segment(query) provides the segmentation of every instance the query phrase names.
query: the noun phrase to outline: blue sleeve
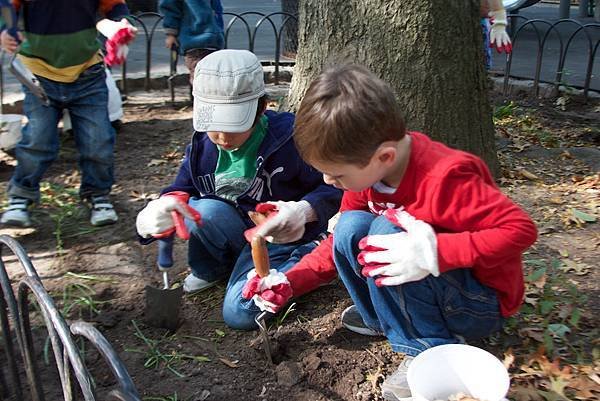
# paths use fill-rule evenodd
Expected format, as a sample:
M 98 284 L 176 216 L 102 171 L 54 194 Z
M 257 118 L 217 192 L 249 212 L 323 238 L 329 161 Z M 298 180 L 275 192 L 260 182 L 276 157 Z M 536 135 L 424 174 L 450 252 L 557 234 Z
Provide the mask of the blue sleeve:
M 181 23 L 183 16 L 183 4 L 182 0 L 159 0 L 159 11 L 164 17 L 163 22 L 163 26 L 167 32 L 176 35 L 178 35 L 180 28 Z
M 106 13 L 105 17 L 112 20 L 121 20 L 121 19 L 130 15 L 130 11 L 125 3 L 119 3 L 114 5 L 110 11 L 106 12 Z
M 191 145 L 187 145 L 185 152 L 185 157 L 181 164 L 177 175 L 174 182 L 170 185 L 165 188 L 161 191 L 161 195 L 169 192 L 178 191 L 183 191 L 188 193 L 192 196 L 200 196 L 192 181 L 192 176 L 190 170 L 190 157 Z
M 212 8 L 215 13 L 215 19 L 216 24 L 220 27 L 221 31 L 224 31 L 223 10 L 223 8 L 220 0 L 211 0 L 211 6 Z

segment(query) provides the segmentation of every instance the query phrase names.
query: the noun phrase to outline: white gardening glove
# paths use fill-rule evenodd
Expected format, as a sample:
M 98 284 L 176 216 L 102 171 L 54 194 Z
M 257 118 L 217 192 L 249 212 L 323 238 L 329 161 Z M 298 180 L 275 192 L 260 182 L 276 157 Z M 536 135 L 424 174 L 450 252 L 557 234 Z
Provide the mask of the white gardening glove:
M 181 191 L 175 191 L 164 194 L 159 198 L 150 202 L 137 216 L 136 221 L 136 228 L 139 235 L 144 238 L 154 237 L 157 238 L 163 238 L 171 236 L 175 232 L 182 239 L 189 239 L 190 235 L 184 223 L 184 217 L 194 221 L 199 225 L 201 222 L 201 215 L 187 204 L 190 195 Z
M 490 11 L 488 14 L 491 22 L 490 39 L 490 47 L 495 47 L 499 54 L 503 51 L 507 53 L 511 53 L 512 49 L 511 39 L 506 31 L 507 21 L 507 15 L 504 9 Z
M 286 305 L 293 294 L 290 283 L 285 274 L 272 268 L 266 277 L 260 278 L 254 269 L 247 273 L 247 281 L 242 291 L 242 297 L 246 299 L 253 299 L 257 307 L 262 311 L 266 310 L 272 313 L 277 313 L 282 307 Z
M 375 277 L 376 286 L 393 286 L 420 280 L 431 274 L 437 277 L 439 273 L 437 254 L 437 241 L 435 232 L 430 225 L 423 221 L 415 219 L 412 215 L 401 209 L 388 209 L 384 214 L 391 222 L 405 230 L 405 232 L 383 235 L 371 235 L 363 238 L 359 243 L 359 247 L 362 251 L 358 256 L 359 263 L 364 266 L 362 273 L 365 277 Z
M 115 21 L 108 19 L 102 19 L 95 25 L 98 31 L 108 39 L 105 44 L 106 50 L 105 63 L 110 66 L 124 63 L 128 53 L 128 48 L 127 44 L 133 41 L 137 33 L 137 28 L 130 24 L 128 20 L 124 18 L 120 21 Z
M 271 205 L 272 210 L 265 221 L 257 227 L 255 233 L 263 237 L 268 241 L 274 243 L 289 243 L 299 240 L 304 234 L 306 224 L 318 219 L 315 211 L 307 200 L 297 202 L 293 201 L 286 202 L 282 201 L 274 202 L 269 202 L 257 205 L 257 211 L 264 209 L 266 205 Z

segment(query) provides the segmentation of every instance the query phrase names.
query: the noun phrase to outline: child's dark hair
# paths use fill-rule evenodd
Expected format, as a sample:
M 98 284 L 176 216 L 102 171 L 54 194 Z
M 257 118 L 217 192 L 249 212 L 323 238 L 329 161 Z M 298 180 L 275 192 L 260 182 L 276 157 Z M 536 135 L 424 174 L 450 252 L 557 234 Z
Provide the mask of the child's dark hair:
M 263 94 L 258 100 L 258 105 L 256 115 L 252 126 L 254 127 L 259 121 L 265 110 L 269 99 L 267 94 Z
M 385 141 L 397 141 L 405 136 L 405 124 L 398 104 L 390 87 L 365 67 L 354 64 L 345 64 L 329 68 L 319 75 L 310 85 L 301 103 L 296 115 L 294 140 L 301 155 L 306 161 L 325 161 L 354 164 L 362 167 L 368 164 L 375 150 Z

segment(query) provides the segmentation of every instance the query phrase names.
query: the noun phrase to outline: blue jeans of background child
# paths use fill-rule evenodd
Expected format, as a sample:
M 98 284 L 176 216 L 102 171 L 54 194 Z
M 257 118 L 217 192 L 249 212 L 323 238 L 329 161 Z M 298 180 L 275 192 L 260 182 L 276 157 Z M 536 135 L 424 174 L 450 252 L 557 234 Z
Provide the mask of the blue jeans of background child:
M 58 156 L 60 141 L 57 125 L 62 115 L 63 109 L 68 109 L 71 117 L 75 142 L 79 152 L 79 164 L 81 175 L 80 198 L 87 198 L 93 195 L 104 195 L 109 193 L 114 180 L 113 175 L 115 132 L 108 117 L 108 92 L 105 80 L 105 73 L 103 64 L 96 64 L 83 72 L 75 82 L 71 83 L 58 82 L 39 77 L 38 78 L 50 100 L 50 106 L 46 106 L 24 86 L 25 97 L 23 107 L 28 122 L 22 131 L 22 138 L 15 150 L 18 163 L 8 187 L 8 196 L 17 196 L 29 199 L 35 202 L 39 201 L 39 183 L 47 169 Z
M 237 210 L 232 205 L 220 200 L 205 198 L 201 199 L 191 198 L 188 204 L 202 215 L 202 225 L 198 226 L 188 222 L 191 235 L 188 247 L 188 262 L 193 274 L 197 277 L 207 281 L 214 281 L 229 277 L 223 307 L 223 317 L 226 324 L 234 329 L 249 330 L 257 328 L 254 318 L 261 312 L 256 306 L 252 300 L 243 299 L 241 295 L 243 287 L 247 280 L 247 273 L 254 268 L 250 247 L 244 238 L 243 233 L 248 228 Z M 269 257 L 271 269 L 285 272 L 298 262 L 305 254 L 309 253 L 317 246 L 313 242 L 306 244 L 268 244 Z
M 366 325 L 375 330 L 384 333 L 394 351 L 414 356 L 428 348 L 443 344 L 462 342 L 460 336 L 469 339 L 482 338 L 500 329 L 503 321 L 499 309 L 499 304 L 494 290 L 479 283 L 472 275 L 470 269 L 456 269 L 442 274 L 438 277 L 428 276 L 422 280 L 401 285 L 377 287 L 373 278 L 365 278 L 361 273 L 362 266 L 357 262 L 358 242 L 367 235 L 396 233 L 403 230 L 395 226 L 384 217 L 361 211 L 343 212 L 334 232 L 334 259 L 339 274 Z

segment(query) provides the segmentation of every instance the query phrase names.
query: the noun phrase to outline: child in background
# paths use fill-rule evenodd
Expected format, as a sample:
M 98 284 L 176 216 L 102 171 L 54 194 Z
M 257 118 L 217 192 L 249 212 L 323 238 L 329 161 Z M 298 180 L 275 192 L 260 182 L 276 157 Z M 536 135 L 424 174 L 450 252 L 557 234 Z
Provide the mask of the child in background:
M 184 292 L 192 292 L 208 288 L 224 278 L 229 278 L 223 308 L 223 318 L 230 327 L 247 330 L 256 328 L 254 318 L 261 311 L 254 301 L 242 297 L 242 289 L 254 271 L 250 248 L 244 237 L 244 232 L 255 225 L 247 215 L 258 207 L 277 213 L 268 219 L 271 241 L 268 247 L 271 268 L 284 273 L 317 245 L 313 242 L 327 229 L 328 221 L 340 207 L 341 191 L 325 184 L 320 173 L 302 161 L 292 141 L 294 114 L 267 111 L 263 69 L 255 55 L 245 50 L 219 50 L 202 59 L 196 67 L 193 88 L 194 101 L 193 122 L 195 131 L 175 181 L 163 190 L 160 198 L 152 201 L 138 214 L 136 224 L 139 235 L 145 239 L 160 238 L 173 233 L 178 219 L 171 216 L 186 216 L 189 231 L 188 262 L 192 271 L 184 281 Z M 271 292 L 298 296 L 319 286 L 320 282 L 309 275 L 283 282 L 264 283 L 263 288 Z M 336 276 L 334 271 L 325 278 L 330 281 Z M 277 312 L 279 308 L 269 307 L 270 312 Z M 194 224 L 194 220 L 201 220 L 199 225 Z
M 224 47 L 223 22 L 223 9 L 220 0 L 159 0 L 159 11 L 164 16 L 163 25 L 166 34 L 165 45 L 168 49 L 178 48 L 180 54 L 184 55 L 184 62 L 189 71 L 190 83 L 193 83 L 195 66 L 203 58 L 209 54 Z
M 499 190 L 484 162 L 474 155 L 447 147 L 423 134 L 406 130 L 399 106 L 390 87 L 365 68 L 357 65 L 344 65 L 328 69 L 312 82 L 303 99 L 296 117 L 294 140 L 302 158 L 324 174 L 324 182 L 344 190 L 340 218 L 332 235 L 287 272 L 288 277 L 319 270 L 321 277 L 336 269 L 354 303 L 342 313 L 342 326 L 363 335 L 386 336 L 393 350 L 407 355 L 397 371 L 384 381 L 382 389 L 385 400 L 401 400 L 411 396 L 406 379 L 407 367 L 414 356 L 430 347 L 484 337 L 501 329 L 504 319 L 518 311 L 523 299 L 524 287 L 521 254 L 536 240 L 536 228 L 528 216 Z M 262 297 L 261 291 L 256 291 L 255 296 Z

